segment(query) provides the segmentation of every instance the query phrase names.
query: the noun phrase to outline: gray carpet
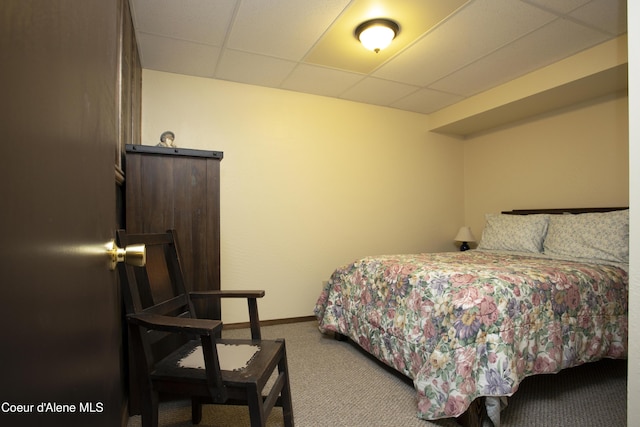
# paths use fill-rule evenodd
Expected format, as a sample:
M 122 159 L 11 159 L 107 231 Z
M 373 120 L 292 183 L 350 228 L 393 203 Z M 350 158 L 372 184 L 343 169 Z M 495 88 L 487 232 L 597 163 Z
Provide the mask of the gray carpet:
M 457 425 L 454 420 L 424 421 L 416 417 L 415 391 L 410 383 L 386 369 L 363 353 L 353 344 L 335 340 L 318 332 L 316 321 L 263 327 L 263 338 L 285 337 L 290 371 L 295 423 L 299 427 L 347 426 L 352 427 L 363 426 L 452 427 Z M 525 380 L 502 413 L 502 427 L 539 427 L 543 426 L 584 427 L 613 427 L 626 425 L 626 361 L 603 360 L 599 362 L 567 370 L 555 375 L 536 376 Z M 250 426 L 247 407 L 219 406 L 204 406 L 201 427 L 221 427 Z M 177 427 L 190 426 L 190 404 L 186 401 L 172 401 L 161 403 L 160 426 Z M 268 421 L 267 427 L 283 426 L 281 409 L 275 407 Z M 247 330 L 224 331 L 224 338 L 249 337 Z M 141 426 L 140 416 L 130 417 L 128 427 Z

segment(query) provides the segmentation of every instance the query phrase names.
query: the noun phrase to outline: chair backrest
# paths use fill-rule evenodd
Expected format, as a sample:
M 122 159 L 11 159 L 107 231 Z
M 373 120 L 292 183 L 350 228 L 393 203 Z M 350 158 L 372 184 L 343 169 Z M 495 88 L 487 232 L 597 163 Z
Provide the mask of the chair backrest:
M 193 312 L 193 307 L 186 291 L 175 238 L 175 233 L 172 229 L 164 233 L 136 234 L 129 234 L 124 230 L 117 230 L 118 240 L 121 247 L 137 244 L 144 244 L 146 248 L 146 265 L 142 267 L 137 267 L 124 263 L 119 264 L 121 279 L 125 288 L 124 293 L 125 308 L 128 314 L 133 313 L 139 314 L 144 312 L 171 316 L 190 317 Z
M 196 317 L 193 305 L 189 296 L 185 289 L 184 281 L 179 258 L 175 233 L 172 229 L 164 233 L 136 234 L 129 234 L 124 230 L 118 230 L 117 234 L 119 246 L 124 247 L 134 244 L 144 244 L 146 248 L 146 266 L 138 267 L 123 263 L 118 264 L 123 297 L 127 314 L 135 314 L 146 313 L 177 317 Z M 146 334 L 144 342 L 149 348 L 144 349 L 145 353 L 151 351 L 154 359 L 162 358 L 186 342 L 177 335 L 154 331 Z

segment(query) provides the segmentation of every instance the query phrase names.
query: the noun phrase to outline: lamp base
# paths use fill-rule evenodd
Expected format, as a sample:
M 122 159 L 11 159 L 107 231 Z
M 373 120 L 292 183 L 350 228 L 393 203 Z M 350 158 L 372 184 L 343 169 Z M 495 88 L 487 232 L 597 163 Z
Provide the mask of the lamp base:
M 460 247 L 460 251 L 465 251 L 470 249 L 470 248 L 467 242 L 462 242 L 462 245 Z

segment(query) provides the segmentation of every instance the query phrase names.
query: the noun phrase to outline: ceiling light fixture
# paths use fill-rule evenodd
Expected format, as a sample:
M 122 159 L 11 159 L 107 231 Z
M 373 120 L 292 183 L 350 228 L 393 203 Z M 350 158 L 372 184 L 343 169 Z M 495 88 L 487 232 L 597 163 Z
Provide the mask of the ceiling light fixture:
M 355 30 L 355 35 L 360 41 L 364 47 L 377 53 L 388 46 L 397 35 L 399 31 L 399 25 L 394 21 L 387 19 L 374 19 L 363 22 Z

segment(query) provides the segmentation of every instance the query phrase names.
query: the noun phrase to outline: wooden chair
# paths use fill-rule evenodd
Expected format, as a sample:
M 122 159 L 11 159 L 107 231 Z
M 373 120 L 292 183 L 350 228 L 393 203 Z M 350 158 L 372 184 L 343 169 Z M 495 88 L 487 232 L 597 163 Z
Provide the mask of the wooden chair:
M 146 266 L 137 267 L 123 263 L 118 265 L 135 363 L 135 373 L 140 389 L 142 423 L 144 427 L 158 425 L 158 409 L 159 393 L 191 396 L 192 406 L 192 422 L 197 425 L 201 420 L 203 403 L 248 405 L 252 427 L 265 426 L 267 417 L 274 406 L 282 406 L 285 427 L 294 426 L 285 344 L 284 339 L 262 341 L 256 300 L 264 295 L 264 291 L 212 291 L 186 292 L 174 231 L 151 234 L 128 234 L 123 230 L 118 230 L 118 240 L 121 247 L 137 244 L 146 245 Z M 221 339 L 222 324 L 220 320 L 196 319 L 192 302 L 193 298 L 225 298 L 246 298 L 248 302 L 252 339 L 239 340 Z M 235 370 L 225 369 L 225 351 L 243 351 L 242 358 L 235 354 L 231 357 L 242 362 Z M 263 395 L 266 383 L 273 384 L 267 394 Z

